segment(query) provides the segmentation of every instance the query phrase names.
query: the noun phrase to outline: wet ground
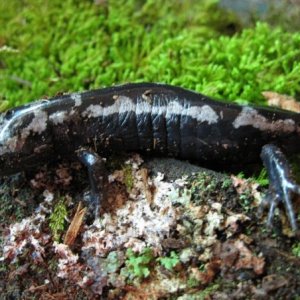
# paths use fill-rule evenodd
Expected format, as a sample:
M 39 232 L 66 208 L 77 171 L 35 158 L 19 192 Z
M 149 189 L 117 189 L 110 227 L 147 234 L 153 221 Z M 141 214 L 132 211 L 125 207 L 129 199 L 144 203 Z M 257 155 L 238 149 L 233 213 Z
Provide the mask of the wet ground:
M 87 212 L 73 241 L 67 245 L 63 243 L 79 202 L 83 200 L 83 194 L 89 187 L 85 171 L 77 163 L 48 166 L 25 176 L 19 175 L 2 182 L 2 210 L 0 215 L 2 227 L 2 258 L 0 278 L 1 299 L 228 299 L 297 299 L 300 295 L 300 259 L 295 250 L 299 244 L 297 239 L 291 235 L 289 225 L 282 212 L 277 217 L 272 231 L 266 230 L 265 217 L 258 218 L 258 206 L 263 190 L 256 182 L 209 171 L 188 163 L 171 159 L 151 159 L 144 164 L 139 156 L 135 155 L 127 159 L 108 161 L 110 183 L 107 188 L 107 197 L 102 206 L 100 221 L 93 222 Z M 62 227 L 55 238 L 53 232 L 53 217 L 62 201 L 66 209 Z

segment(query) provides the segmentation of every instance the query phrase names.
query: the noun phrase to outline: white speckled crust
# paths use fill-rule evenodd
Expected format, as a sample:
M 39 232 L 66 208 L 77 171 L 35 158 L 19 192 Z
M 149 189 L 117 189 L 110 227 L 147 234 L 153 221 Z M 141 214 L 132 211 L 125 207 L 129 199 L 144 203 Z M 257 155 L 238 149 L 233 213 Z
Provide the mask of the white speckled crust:
M 134 177 L 133 175 L 135 189 L 129 195 L 128 201 L 120 208 L 115 211 L 113 215 L 109 213 L 104 213 L 100 223 L 98 220 L 84 233 L 83 238 L 84 244 L 82 248 L 83 251 L 93 248 L 98 255 L 103 256 L 110 250 L 121 246 L 133 248 L 136 251 L 141 250 L 146 246 L 145 239 L 147 240 L 147 244 L 155 247 L 158 251 L 162 251 L 162 241 L 168 236 L 176 221 L 176 210 L 172 205 L 170 201 L 170 194 L 175 192 L 176 184 L 163 181 L 161 174 L 154 178 L 152 182 L 149 178 L 148 181 L 151 186 L 155 186 L 155 194 L 151 202 L 147 197 L 145 191 L 145 184 L 138 168 L 142 161 L 138 156 L 129 161 L 132 166 Z M 111 181 L 118 181 L 119 171 L 110 176 Z
M 244 107 L 241 112 L 236 118 L 233 122 L 234 128 L 239 128 L 243 126 L 252 126 L 262 131 L 268 131 L 275 132 L 279 131 L 288 133 L 296 131 L 297 127 L 294 120 L 290 119 L 272 121 L 261 115 L 256 109 L 249 107 Z

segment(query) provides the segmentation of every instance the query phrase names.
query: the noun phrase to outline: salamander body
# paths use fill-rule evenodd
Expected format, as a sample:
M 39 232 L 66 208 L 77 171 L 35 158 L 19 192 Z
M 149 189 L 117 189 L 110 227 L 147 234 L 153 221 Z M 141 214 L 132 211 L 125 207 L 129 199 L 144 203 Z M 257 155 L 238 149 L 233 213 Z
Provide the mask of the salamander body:
M 93 180 L 91 186 L 96 186 L 97 178 L 101 177 L 100 159 L 95 155 L 80 149 L 91 149 L 102 156 L 106 156 L 108 152 L 138 151 L 156 155 L 161 155 L 216 165 L 230 166 L 237 163 L 244 164 L 258 161 L 262 149 L 264 149 L 261 156 L 267 168 L 271 182 L 268 199 L 275 199 L 272 203 L 269 218 L 270 223 L 274 212 L 274 203 L 279 203 L 278 198 L 284 201 L 293 229 L 297 229 L 294 213 L 288 195 L 292 192 L 300 192 L 299 188 L 290 177 L 289 169 L 278 147 L 288 154 L 297 152 L 300 148 L 300 114 L 275 109 L 237 105 L 216 101 L 206 96 L 178 87 L 161 84 L 141 83 L 130 84 L 73 94 L 58 96 L 48 100 L 42 100 L 10 110 L 0 116 L 0 176 L 8 175 L 63 157 L 72 158 L 77 156 L 87 167 Z M 101 190 L 100 186 L 93 191 L 95 195 Z
M 257 161 L 263 145 L 270 143 L 278 145 L 287 153 L 296 152 L 300 145 L 300 115 L 280 110 L 242 106 L 215 101 L 203 95 L 177 87 L 159 84 L 142 83 L 132 84 L 61 96 L 48 100 L 42 100 L 8 111 L 0 120 L 0 175 L 7 175 L 62 156 L 70 157 L 78 148 L 88 146 L 102 154 L 112 151 L 137 151 L 146 152 L 156 155 L 165 155 L 200 162 L 212 162 L 219 164 L 247 163 Z

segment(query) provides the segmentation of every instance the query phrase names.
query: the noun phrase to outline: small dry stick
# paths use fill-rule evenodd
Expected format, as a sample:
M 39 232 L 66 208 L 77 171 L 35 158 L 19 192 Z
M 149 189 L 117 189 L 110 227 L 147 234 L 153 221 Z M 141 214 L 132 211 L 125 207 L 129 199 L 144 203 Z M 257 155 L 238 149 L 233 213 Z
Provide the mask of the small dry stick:
M 82 204 L 81 201 L 78 205 L 76 212 L 70 225 L 66 233 L 64 240 L 64 244 L 65 244 L 69 246 L 73 245 L 74 242 L 77 236 L 83 221 L 84 216 L 86 212 L 86 208 L 82 208 Z

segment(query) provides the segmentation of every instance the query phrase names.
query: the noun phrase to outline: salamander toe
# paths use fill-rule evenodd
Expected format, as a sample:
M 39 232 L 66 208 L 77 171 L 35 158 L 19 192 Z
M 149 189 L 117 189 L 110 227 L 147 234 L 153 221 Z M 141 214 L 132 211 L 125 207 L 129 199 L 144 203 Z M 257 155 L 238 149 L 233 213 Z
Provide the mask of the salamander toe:
M 297 232 L 299 228 L 297 223 L 295 209 L 294 209 L 292 201 L 295 194 L 300 195 L 300 187 L 292 178 L 291 171 L 290 167 L 286 158 L 282 152 L 278 147 L 274 145 L 269 144 L 264 146 L 261 153 L 261 157 L 264 164 L 267 170 L 269 179 L 269 189 L 266 195 L 262 204 L 264 206 L 270 206 L 269 210 L 267 222 L 268 226 L 272 226 L 273 219 L 276 208 L 280 202 L 284 205 L 289 221 L 293 231 Z

